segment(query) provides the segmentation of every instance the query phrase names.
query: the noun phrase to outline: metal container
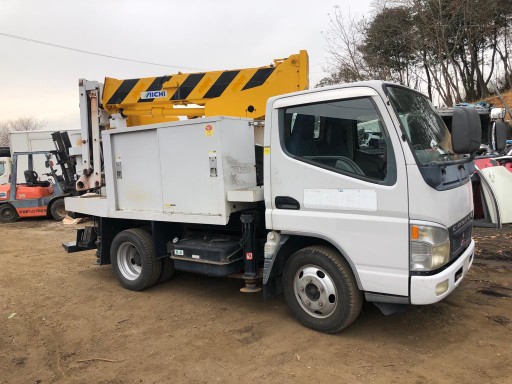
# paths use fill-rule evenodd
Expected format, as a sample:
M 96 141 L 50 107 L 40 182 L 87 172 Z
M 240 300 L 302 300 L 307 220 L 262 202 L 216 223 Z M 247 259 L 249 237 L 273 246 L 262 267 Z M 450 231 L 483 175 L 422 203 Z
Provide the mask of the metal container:
M 222 117 L 208 118 L 150 125 L 145 127 L 108 130 L 103 132 L 104 159 L 108 201 L 108 209 L 110 213 L 128 214 L 133 218 L 137 218 L 137 212 L 141 212 L 140 218 L 155 220 L 226 225 L 231 213 L 249 207 L 250 203 L 228 202 L 228 191 L 252 188 L 256 188 L 255 154 L 254 131 L 249 119 Z

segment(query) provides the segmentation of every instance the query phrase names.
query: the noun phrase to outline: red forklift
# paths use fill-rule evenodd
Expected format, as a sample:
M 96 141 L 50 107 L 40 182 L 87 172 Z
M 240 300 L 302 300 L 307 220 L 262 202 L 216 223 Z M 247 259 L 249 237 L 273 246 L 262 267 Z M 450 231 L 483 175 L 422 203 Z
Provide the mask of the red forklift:
M 51 135 L 57 149 L 53 151 L 18 152 L 12 154 L 12 170 L 11 179 L 9 184 L 0 185 L 0 223 L 15 222 L 18 218 L 33 217 L 45 217 L 49 216 L 58 221 L 62 220 L 67 214 L 64 204 L 64 197 L 76 194 L 75 186 L 76 180 L 76 161 L 69 156 L 70 141 L 67 132 L 56 132 Z M 44 157 L 44 166 L 48 171 L 41 176 L 47 176 L 48 180 L 41 181 L 34 167 L 36 157 Z M 18 171 L 19 167 L 25 167 L 24 173 L 25 183 L 18 183 Z M 55 165 L 59 166 L 61 171 L 58 175 Z M 56 158 L 56 165 L 52 160 Z

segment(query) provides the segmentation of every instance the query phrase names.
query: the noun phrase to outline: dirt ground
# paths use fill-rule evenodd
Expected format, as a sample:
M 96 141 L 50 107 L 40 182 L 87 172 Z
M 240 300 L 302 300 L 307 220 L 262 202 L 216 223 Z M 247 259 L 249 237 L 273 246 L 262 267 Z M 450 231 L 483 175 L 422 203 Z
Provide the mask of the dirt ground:
M 74 239 L 74 229 L 52 221 L 30 220 L 0 226 L 0 383 L 208 383 L 217 382 L 262 383 L 512 383 L 512 228 L 475 230 L 478 252 L 474 266 L 457 291 L 441 303 L 424 307 L 409 307 L 406 312 L 384 317 L 372 304 L 366 304 L 358 320 L 344 332 L 334 335 L 324 335 L 304 328 L 294 319 L 281 297 L 263 303 L 260 296 L 239 293 L 240 281 L 209 278 L 179 272 L 170 282 L 139 293 L 121 289 L 108 266 L 96 267 L 93 251 L 66 255 L 60 242 Z

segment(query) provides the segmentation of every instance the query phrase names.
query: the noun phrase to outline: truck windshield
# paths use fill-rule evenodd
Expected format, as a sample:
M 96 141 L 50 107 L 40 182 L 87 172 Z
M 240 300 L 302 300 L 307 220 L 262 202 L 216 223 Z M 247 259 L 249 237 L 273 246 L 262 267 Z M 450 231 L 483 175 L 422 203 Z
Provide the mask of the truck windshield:
M 401 122 L 402 128 L 409 141 L 418 161 L 423 164 L 427 164 L 433 162 L 440 162 L 460 159 L 460 155 L 454 154 L 451 141 L 451 135 L 445 124 L 432 105 L 428 98 L 416 92 L 399 87 L 387 86 L 386 89 L 393 107 Z

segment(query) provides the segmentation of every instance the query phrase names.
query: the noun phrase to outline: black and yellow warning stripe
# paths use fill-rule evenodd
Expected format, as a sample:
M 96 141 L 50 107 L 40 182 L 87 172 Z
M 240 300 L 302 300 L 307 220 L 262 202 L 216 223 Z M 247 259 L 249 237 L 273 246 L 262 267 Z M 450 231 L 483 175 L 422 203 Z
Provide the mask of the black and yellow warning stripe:
M 167 115 L 175 105 L 197 104 L 204 107 L 210 100 L 211 105 L 229 100 L 232 104 L 240 100 L 241 112 L 226 111 L 227 115 L 248 116 L 241 113 L 250 105 L 257 105 L 262 113 L 261 104 L 274 95 L 307 89 L 307 53 L 303 50 L 299 55 L 293 55 L 286 59 L 274 60 L 274 65 L 262 67 L 222 71 L 215 71 L 189 74 L 181 73 L 164 76 L 122 80 L 110 78 L 105 79 L 102 97 L 102 106 L 112 114 L 121 111 L 133 114 L 156 113 L 159 107 L 162 114 Z M 148 98 L 141 97 L 148 91 L 166 91 L 166 97 Z M 224 108 L 216 108 L 214 113 L 224 113 Z
M 163 90 L 168 90 L 167 101 L 181 101 L 203 99 L 209 99 L 221 96 L 231 84 L 236 86 L 236 80 L 237 76 L 242 77 L 244 83 L 240 90 L 245 90 L 260 86 L 265 82 L 275 69 L 275 67 L 258 68 L 254 71 L 248 69 L 244 70 L 232 70 L 232 71 L 184 74 L 172 75 L 150 78 L 119 80 L 107 78 L 105 83 L 104 96 L 103 94 L 104 105 L 117 105 L 125 103 L 133 103 L 133 98 L 129 97 L 132 92 L 136 92 L 137 102 L 151 102 L 155 99 L 140 99 L 141 92 Z M 206 88 L 202 95 L 192 95 L 193 91 L 197 89 L 203 79 L 208 83 L 214 82 Z M 178 86 L 169 88 L 164 85 L 174 79 L 178 82 Z M 114 92 L 106 86 L 115 86 Z M 255 72 L 249 77 L 246 75 L 250 72 Z

